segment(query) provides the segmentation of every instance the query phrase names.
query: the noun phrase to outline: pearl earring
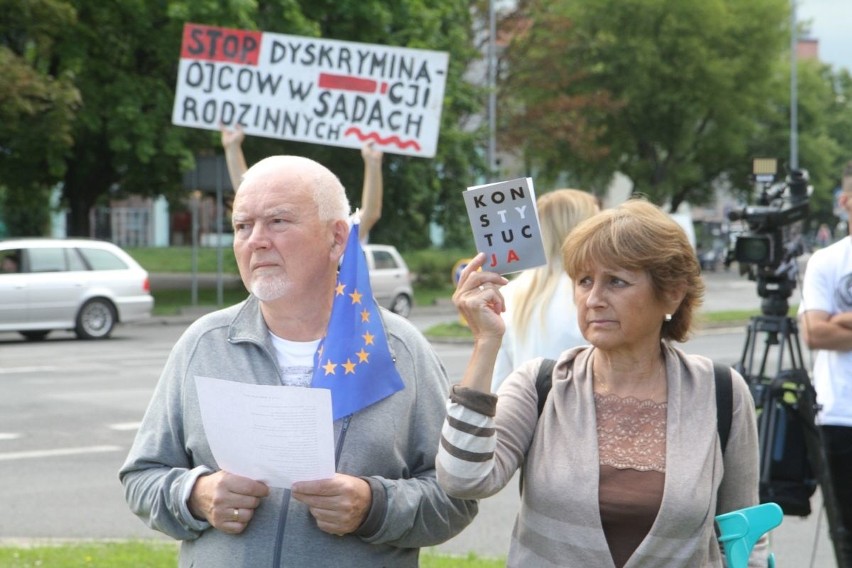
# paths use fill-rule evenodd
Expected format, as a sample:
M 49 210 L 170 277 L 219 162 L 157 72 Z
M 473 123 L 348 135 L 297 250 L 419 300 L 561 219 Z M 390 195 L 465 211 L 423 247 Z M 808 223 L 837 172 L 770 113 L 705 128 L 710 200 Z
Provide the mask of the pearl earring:
M 670 322 L 672 319 L 672 314 L 665 314 L 664 321 L 666 322 Z

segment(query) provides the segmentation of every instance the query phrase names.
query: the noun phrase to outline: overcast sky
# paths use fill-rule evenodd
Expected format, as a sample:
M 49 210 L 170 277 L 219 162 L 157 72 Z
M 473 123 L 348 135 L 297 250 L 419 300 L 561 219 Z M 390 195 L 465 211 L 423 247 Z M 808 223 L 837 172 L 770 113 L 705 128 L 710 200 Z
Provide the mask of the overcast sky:
M 821 60 L 832 65 L 837 69 L 845 68 L 852 74 L 852 0 L 796 0 L 797 18 L 800 22 L 811 21 L 811 37 L 819 41 L 819 54 Z

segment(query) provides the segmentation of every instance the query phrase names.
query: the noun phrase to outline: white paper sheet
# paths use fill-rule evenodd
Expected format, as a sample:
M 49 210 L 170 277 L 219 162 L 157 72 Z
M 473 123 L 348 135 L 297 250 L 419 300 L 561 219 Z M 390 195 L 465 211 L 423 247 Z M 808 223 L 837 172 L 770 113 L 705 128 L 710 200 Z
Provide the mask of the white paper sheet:
M 257 385 L 197 376 L 195 378 L 204 429 L 212 452 L 219 466 L 226 471 L 264 482 L 271 487 L 288 488 L 296 481 L 331 478 L 334 474 L 333 425 L 330 393 L 329 389 Z

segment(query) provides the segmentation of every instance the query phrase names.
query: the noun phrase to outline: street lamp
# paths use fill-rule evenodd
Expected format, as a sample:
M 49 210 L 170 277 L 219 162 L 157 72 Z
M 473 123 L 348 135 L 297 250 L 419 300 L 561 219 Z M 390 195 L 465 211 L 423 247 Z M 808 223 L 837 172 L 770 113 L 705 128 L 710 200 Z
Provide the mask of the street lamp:
M 193 190 L 190 198 L 191 206 L 191 238 L 192 244 L 191 267 L 192 276 L 191 285 L 191 305 L 194 307 L 198 305 L 198 221 L 200 205 L 202 194 L 201 190 Z
M 495 41 L 496 31 L 496 20 L 494 2 L 496 0 L 489 0 L 488 6 L 489 18 L 489 35 L 487 55 L 487 76 L 488 98 L 488 110 L 489 132 L 487 154 L 488 169 L 487 176 L 489 182 L 494 181 L 495 174 L 494 167 L 496 156 L 496 49 Z
M 796 5 L 796 0 L 791 0 L 791 66 L 790 77 L 791 77 L 790 90 L 790 171 L 799 169 L 798 150 L 797 111 L 797 55 L 798 43 Z

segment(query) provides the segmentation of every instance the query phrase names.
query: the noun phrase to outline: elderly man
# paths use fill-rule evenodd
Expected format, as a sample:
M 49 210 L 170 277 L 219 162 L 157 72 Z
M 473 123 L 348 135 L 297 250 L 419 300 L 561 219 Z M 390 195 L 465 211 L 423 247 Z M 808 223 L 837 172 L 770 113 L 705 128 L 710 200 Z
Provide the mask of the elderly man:
M 191 325 L 173 348 L 120 476 L 130 508 L 150 526 L 182 541 L 181 566 L 418 566 L 419 547 L 439 544 L 461 531 L 476 515 L 476 502 L 449 498 L 436 483 L 434 463 L 449 384 L 442 366 L 426 340 L 407 320 L 383 310 L 381 316 L 402 388 L 379 401 L 334 422 L 336 474 L 327 480 L 295 482 L 290 490 L 278 489 L 218 468 L 203 429 L 194 377 L 201 376 L 265 385 L 310 386 L 316 368 L 315 355 L 329 328 L 340 260 L 349 236 L 349 202 L 337 177 L 317 162 L 291 155 L 264 159 L 247 171 L 236 194 L 233 211 L 234 252 L 242 279 L 251 296 L 240 304 L 209 314 Z

